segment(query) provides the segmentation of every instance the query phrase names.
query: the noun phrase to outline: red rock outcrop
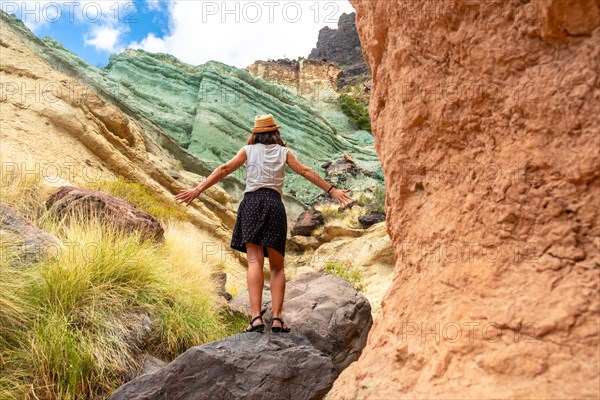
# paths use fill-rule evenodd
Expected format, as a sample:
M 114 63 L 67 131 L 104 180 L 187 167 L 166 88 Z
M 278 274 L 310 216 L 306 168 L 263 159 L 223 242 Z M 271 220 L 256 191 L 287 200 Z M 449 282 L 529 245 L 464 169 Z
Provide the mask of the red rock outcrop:
M 596 0 L 569 1 L 560 0 L 477 2 L 459 0 L 418 2 L 351 0 L 356 10 L 358 31 L 374 78 L 370 109 L 377 149 L 385 171 L 387 228 L 398 257 L 393 282 L 382 302 L 382 313 L 375 321 L 362 357 L 341 374 L 331 393 L 331 399 L 448 398 L 599 398 L 599 294 L 600 238 L 598 215 L 600 182 L 598 112 L 600 108 L 600 3 Z

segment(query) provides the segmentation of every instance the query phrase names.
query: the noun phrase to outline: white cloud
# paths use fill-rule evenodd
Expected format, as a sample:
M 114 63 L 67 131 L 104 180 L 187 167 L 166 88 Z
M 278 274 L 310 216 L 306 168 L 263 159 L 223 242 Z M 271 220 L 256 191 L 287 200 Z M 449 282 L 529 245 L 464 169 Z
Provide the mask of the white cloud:
M 185 62 L 196 65 L 212 59 L 242 68 L 260 59 L 307 56 L 316 44 L 319 30 L 324 26 L 337 27 L 337 21 L 342 12 L 350 13 L 354 10 L 347 0 L 337 1 L 212 1 L 207 0 L 187 1 L 168 2 L 170 34 L 160 38 L 151 33 L 140 42 L 131 43 L 128 47 L 141 48 L 153 52 L 166 52 L 172 54 Z
M 121 52 L 125 47 L 142 48 L 148 51 L 169 53 L 188 63 L 197 65 L 212 59 L 242 68 L 259 59 L 306 56 L 316 44 L 319 30 L 324 26 L 336 27 L 341 12 L 352 12 L 353 8 L 347 0 L 257 0 L 179 0 L 175 1 L 157 0 L 145 0 L 145 5 L 155 13 L 168 13 L 169 33 L 161 37 L 152 32 L 139 42 L 132 42 L 125 46 L 122 37 L 129 29 L 128 25 L 142 18 L 138 5 L 130 0 L 82 0 L 74 2 L 40 1 L 26 2 L 1 2 L 3 10 L 8 11 L 5 6 L 11 4 L 20 8 L 17 14 L 33 32 L 38 32 L 42 26 L 59 20 L 81 25 L 84 42 L 102 51 Z
M 109 26 L 94 26 L 89 34 L 84 34 L 84 44 L 94 46 L 97 50 L 112 53 L 122 51 L 122 46 L 118 47 L 119 39 L 124 30 L 121 28 Z
M 159 11 L 162 9 L 161 2 L 160 0 L 145 0 L 145 2 L 149 10 L 154 11 Z
M 136 49 L 140 48 L 150 52 L 157 53 L 165 53 L 169 51 L 166 46 L 166 42 L 162 39 L 157 37 L 152 33 L 151 33 L 140 42 L 133 42 L 127 47 L 129 48 Z
M 78 24 L 84 27 L 83 39 L 86 44 L 93 45 L 100 50 L 112 52 L 121 50 L 123 46 L 118 46 L 121 35 L 128 30 L 128 25 L 136 14 L 135 4 L 129 0 L 83 0 L 71 2 L 62 2 L 42 0 L 34 1 L 10 2 L 0 2 L 4 11 L 8 13 L 17 15 L 32 32 L 37 33 L 45 26 L 55 23 L 65 23 Z

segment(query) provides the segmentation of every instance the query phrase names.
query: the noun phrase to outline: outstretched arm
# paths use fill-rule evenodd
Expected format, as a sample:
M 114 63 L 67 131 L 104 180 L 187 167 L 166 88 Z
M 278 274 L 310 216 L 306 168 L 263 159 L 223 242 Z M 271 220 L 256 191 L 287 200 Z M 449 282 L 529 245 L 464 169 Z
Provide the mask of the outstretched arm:
M 239 168 L 245 163 L 247 156 L 244 148 L 242 148 L 232 159 L 217 168 L 201 183 L 196 188 L 182 190 L 175 198 L 183 203 L 189 204 L 204 191 L 224 178 Z
M 299 161 L 291 151 L 288 150 L 286 162 L 292 170 L 322 189 L 326 191 L 332 186 L 317 174 L 318 173 L 309 167 Z M 345 206 L 353 201 L 348 194 L 349 190 L 347 189 L 342 189 L 332 188 L 329 193 L 340 205 Z

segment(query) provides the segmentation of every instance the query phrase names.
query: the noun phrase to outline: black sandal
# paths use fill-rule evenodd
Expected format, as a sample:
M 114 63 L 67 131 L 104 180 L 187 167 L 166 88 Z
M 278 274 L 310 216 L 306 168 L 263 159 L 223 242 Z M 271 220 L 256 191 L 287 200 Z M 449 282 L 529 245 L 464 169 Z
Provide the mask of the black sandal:
M 271 331 L 275 333 L 288 333 L 292 330 L 288 327 L 287 327 L 282 319 L 278 317 L 274 317 L 273 316 L 272 321 L 276 320 L 280 321 L 281 325 L 281 327 L 271 326 Z
M 262 319 L 263 314 L 266 312 L 266 309 L 261 311 L 260 315 L 253 318 L 250 322 L 251 327 L 250 329 L 246 328 L 245 327 L 244 332 L 264 332 L 265 325 L 262 323 L 257 325 L 253 325 L 254 321 L 258 319 Z

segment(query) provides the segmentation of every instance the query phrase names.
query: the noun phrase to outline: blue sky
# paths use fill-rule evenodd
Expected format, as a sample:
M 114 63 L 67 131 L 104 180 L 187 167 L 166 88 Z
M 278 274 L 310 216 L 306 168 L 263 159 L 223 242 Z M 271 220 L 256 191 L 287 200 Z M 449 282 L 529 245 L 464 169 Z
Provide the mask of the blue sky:
M 148 51 L 169 53 L 188 63 L 196 65 L 212 59 L 242 68 L 259 59 L 307 56 L 316 43 L 319 30 L 324 26 L 337 27 L 337 20 L 343 12 L 353 12 L 352 5 L 346 0 L 249 1 L 245 0 L 190 0 L 174 1 L 154 0 L 38 1 L 9 1 L 1 0 L 1 8 L 5 11 L 17 15 L 38 37 L 51 36 L 92 65 L 103 66 L 107 64 L 110 54 L 120 52 L 127 48 L 142 48 Z

